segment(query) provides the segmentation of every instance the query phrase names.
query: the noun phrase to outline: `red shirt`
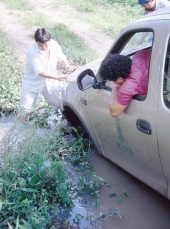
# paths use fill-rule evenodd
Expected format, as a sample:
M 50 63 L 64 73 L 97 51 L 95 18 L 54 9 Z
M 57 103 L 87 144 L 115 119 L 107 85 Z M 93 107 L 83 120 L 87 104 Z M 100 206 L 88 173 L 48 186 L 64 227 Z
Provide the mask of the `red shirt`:
M 124 106 L 129 104 L 133 96 L 137 94 L 141 95 L 145 95 L 147 94 L 148 82 L 148 72 L 150 59 L 150 55 L 151 51 L 149 50 L 142 50 L 138 52 L 133 56 L 131 69 L 130 73 L 118 90 L 117 96 L 116 100 L 119 104 Z

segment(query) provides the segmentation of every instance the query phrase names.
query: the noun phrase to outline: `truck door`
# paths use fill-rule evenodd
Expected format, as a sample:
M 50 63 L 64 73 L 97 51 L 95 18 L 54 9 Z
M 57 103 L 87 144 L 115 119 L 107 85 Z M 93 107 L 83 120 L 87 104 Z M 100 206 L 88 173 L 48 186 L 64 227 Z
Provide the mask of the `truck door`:
M 158 38 L 164 36 L 164 23 L 160 23 L 160 27 L 156 24 L 155 29 L 153 24 L 153 28 L 148 29 L 144 32 L 149 33 L 140 47 L 138 43 L 144 30 L 134 27 L 134 32 L 131 28 L 130 32 L 125 31 L 123 35 L 118 40 L 109 53 L 120 53 L 126 55 L 133 54 L 139 49 L 149 48 L 149 44 L 152 51 L 151 52 L 151 56 L 149 74 L 148 94 L 144 98 L 132 99 L 126 110 L 117 118 L 112 117 L 109 112 L 109 103 L 111 92 L 107 89 L 110 87 L 109 82 L 106 82 L 107 87 L 100 90 L 94 89 L 88 90 L 88 107 L 90 116 L 97 136 L 101 143 L 106 157 L 150 186 L 164 195 L 166 195 L 167 183 L 163 174 L 157 142 L 157 109 L 158 93 L 157 93 L 159 81 L 158 76 L 159 65 L 162 53 L 161 48 L 157 49 L 155 43 L 160 42 Z M 169 129 L 169 137 L 170 135 L 170 127 Z M 152 36 L 156 33 L 155 37 Z M 119 48 L 119 51 L 115 50 Z

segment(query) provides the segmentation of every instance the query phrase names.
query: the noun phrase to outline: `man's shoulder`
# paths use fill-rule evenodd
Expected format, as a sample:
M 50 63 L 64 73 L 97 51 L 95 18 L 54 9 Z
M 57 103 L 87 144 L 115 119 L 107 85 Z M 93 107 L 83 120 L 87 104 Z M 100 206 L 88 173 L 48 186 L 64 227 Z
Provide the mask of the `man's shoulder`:
M 141 70 L 139 71 L 144 71 L 142 70 L 147 68 L 146 67 L 148 68 L 149 62 L 150 60 L 151 50 L 140 50 L 140 51 L 136 53 L 133 57 L 132 61 L 132 65 L 131 69 L 132 71 L 136 71 L 136 69 Z
M 151 52 L 151 50 L 149 49 L 147 50 L 141 50 L 136 53 L 135 54 L 133 58 L 133 60 L 140 59 L 140 58 L 144 58 L 144 59 L 148 57 L 149 59 Z

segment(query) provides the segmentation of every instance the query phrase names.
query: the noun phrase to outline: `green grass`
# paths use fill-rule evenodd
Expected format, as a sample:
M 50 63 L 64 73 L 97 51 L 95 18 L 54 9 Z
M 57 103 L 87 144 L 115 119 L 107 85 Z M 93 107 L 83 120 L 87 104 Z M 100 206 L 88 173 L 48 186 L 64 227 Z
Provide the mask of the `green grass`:
M 17 61 L 17 57 L 14 53 L 14 51 L 9 44 L 9 42 L 7 39 L 5 34 L 1 31 L 0 32 L 0 67 L 1 65 L 0 78 L 1 82 L 0 89 L 0 111 L 6 113 L 14 111 L 18 109 L 19 103 L 20 91 L 23 68 L 22 64 Z
M 64 52 L 71 63 L 71 64 L 76 65 L 82 65 L 87 63 L 97 58 L 98 57 L 96 53 L 91 49 L 90 49 L 85 41 L 73 32 L 69 30 L 68 29 L 65 25 L 59 24 L 58 25 L 54 27 L 51 29 L 51 33 L 53 38 L 58 41 L 58 42 L 62 47 Z
M 131 1 L 131 4 L 128 4 L 124 1 L 123 3 L 119 1 L 119 3 L 116 1 L 90 0 L 85 1 L 81 0 L 60 0 L 55 3 L 55 4 L 57 8 L 61 6 L 62 5 L 67 4 L 74 8 L 78 12 L 74 12 L 74 16 L 93 25 L 96 29 L 98 29 L 114 38 L 121 30 L 124 27 L 129 23 L 133 21 L 143 14 L 142 6 L 141 8 L 137 2 L 135 5 L 134 1 Z
M 31 4 L 30 6 L 29 1 L 25 0 L 0 0 L 0 1 L 5 3 L 10 9 L 15 10 L 19 10 L 23 11 L 32 9 L 31 8 Z

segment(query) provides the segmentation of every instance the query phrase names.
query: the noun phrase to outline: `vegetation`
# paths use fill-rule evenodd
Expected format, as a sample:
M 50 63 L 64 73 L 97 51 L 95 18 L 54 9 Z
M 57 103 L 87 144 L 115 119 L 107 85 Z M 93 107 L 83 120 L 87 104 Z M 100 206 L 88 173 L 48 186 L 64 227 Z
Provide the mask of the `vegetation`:
M 58 9 L 62 4 L 67 4 L 73 7 L 74 15 L 80 19 L 89 23 L 98 29 L 105 33 L 106 33 L 114 38 L 121 30 L 124 27 L 129 23 L 133 21 L 139 17 L 143 14 L 143 10 L 142 9 L 136 1 L 136 0 L 127 1 L 109 0 L 104 1 L 102 0 L 86 0 L 88 1 L 80 0 L 60 0 L 55 3 L 55 5 Z
M 58 206 L 73 206 L 73 203 L 71 193 L 78 190 L 74 190 L 72 183 L 66 181 L 67 173 L 65 170 L 67 164 L 66 159 L 70 158 L 72 154 L 76 159 L 76 163 L 80 163 L 87 162 L 89 154 L 87 146 L 85 152 L 85 144 L 81 136 L 77 139 L 72 140 L 70 143 L 67 143 L 64 137 L 65 133 L 61 131 L 54 132 L 51 130 L 42 135 L 37 134 L 36 129 L 29 125 L 26 130 L 22 127 L 16 122 L 14 126 L 10 130 L 1 144 L 1 152 L 0 165 L 1 169 L 0 174 L 0 228 L 6 228 L 7 224 L 14 225 L 18 216 L 19 224 L 26 226 L 21 228 L 32 228 L 41 229 L 51 225 L 53 218 L 56 214 Z M 22 135 L 27 130 L 26 136 L 23 140 Z
M 1 113 L 9 114 L 10 112 L 15 111 L 18 109 L 19 103 L 19 97 L 21 85 L 21 79 L 23 71 L 23 67 L 20 62 L 18 64 L 17 58 L 15 54 L 13 54 L 13 50 L 9 44 L 9 43 L 5 35 L 1 30 L 0 33 L 0 64 L 1 68 L 0 75 L 0 79 L 1 83 L 0 88 L 0 109 Z

